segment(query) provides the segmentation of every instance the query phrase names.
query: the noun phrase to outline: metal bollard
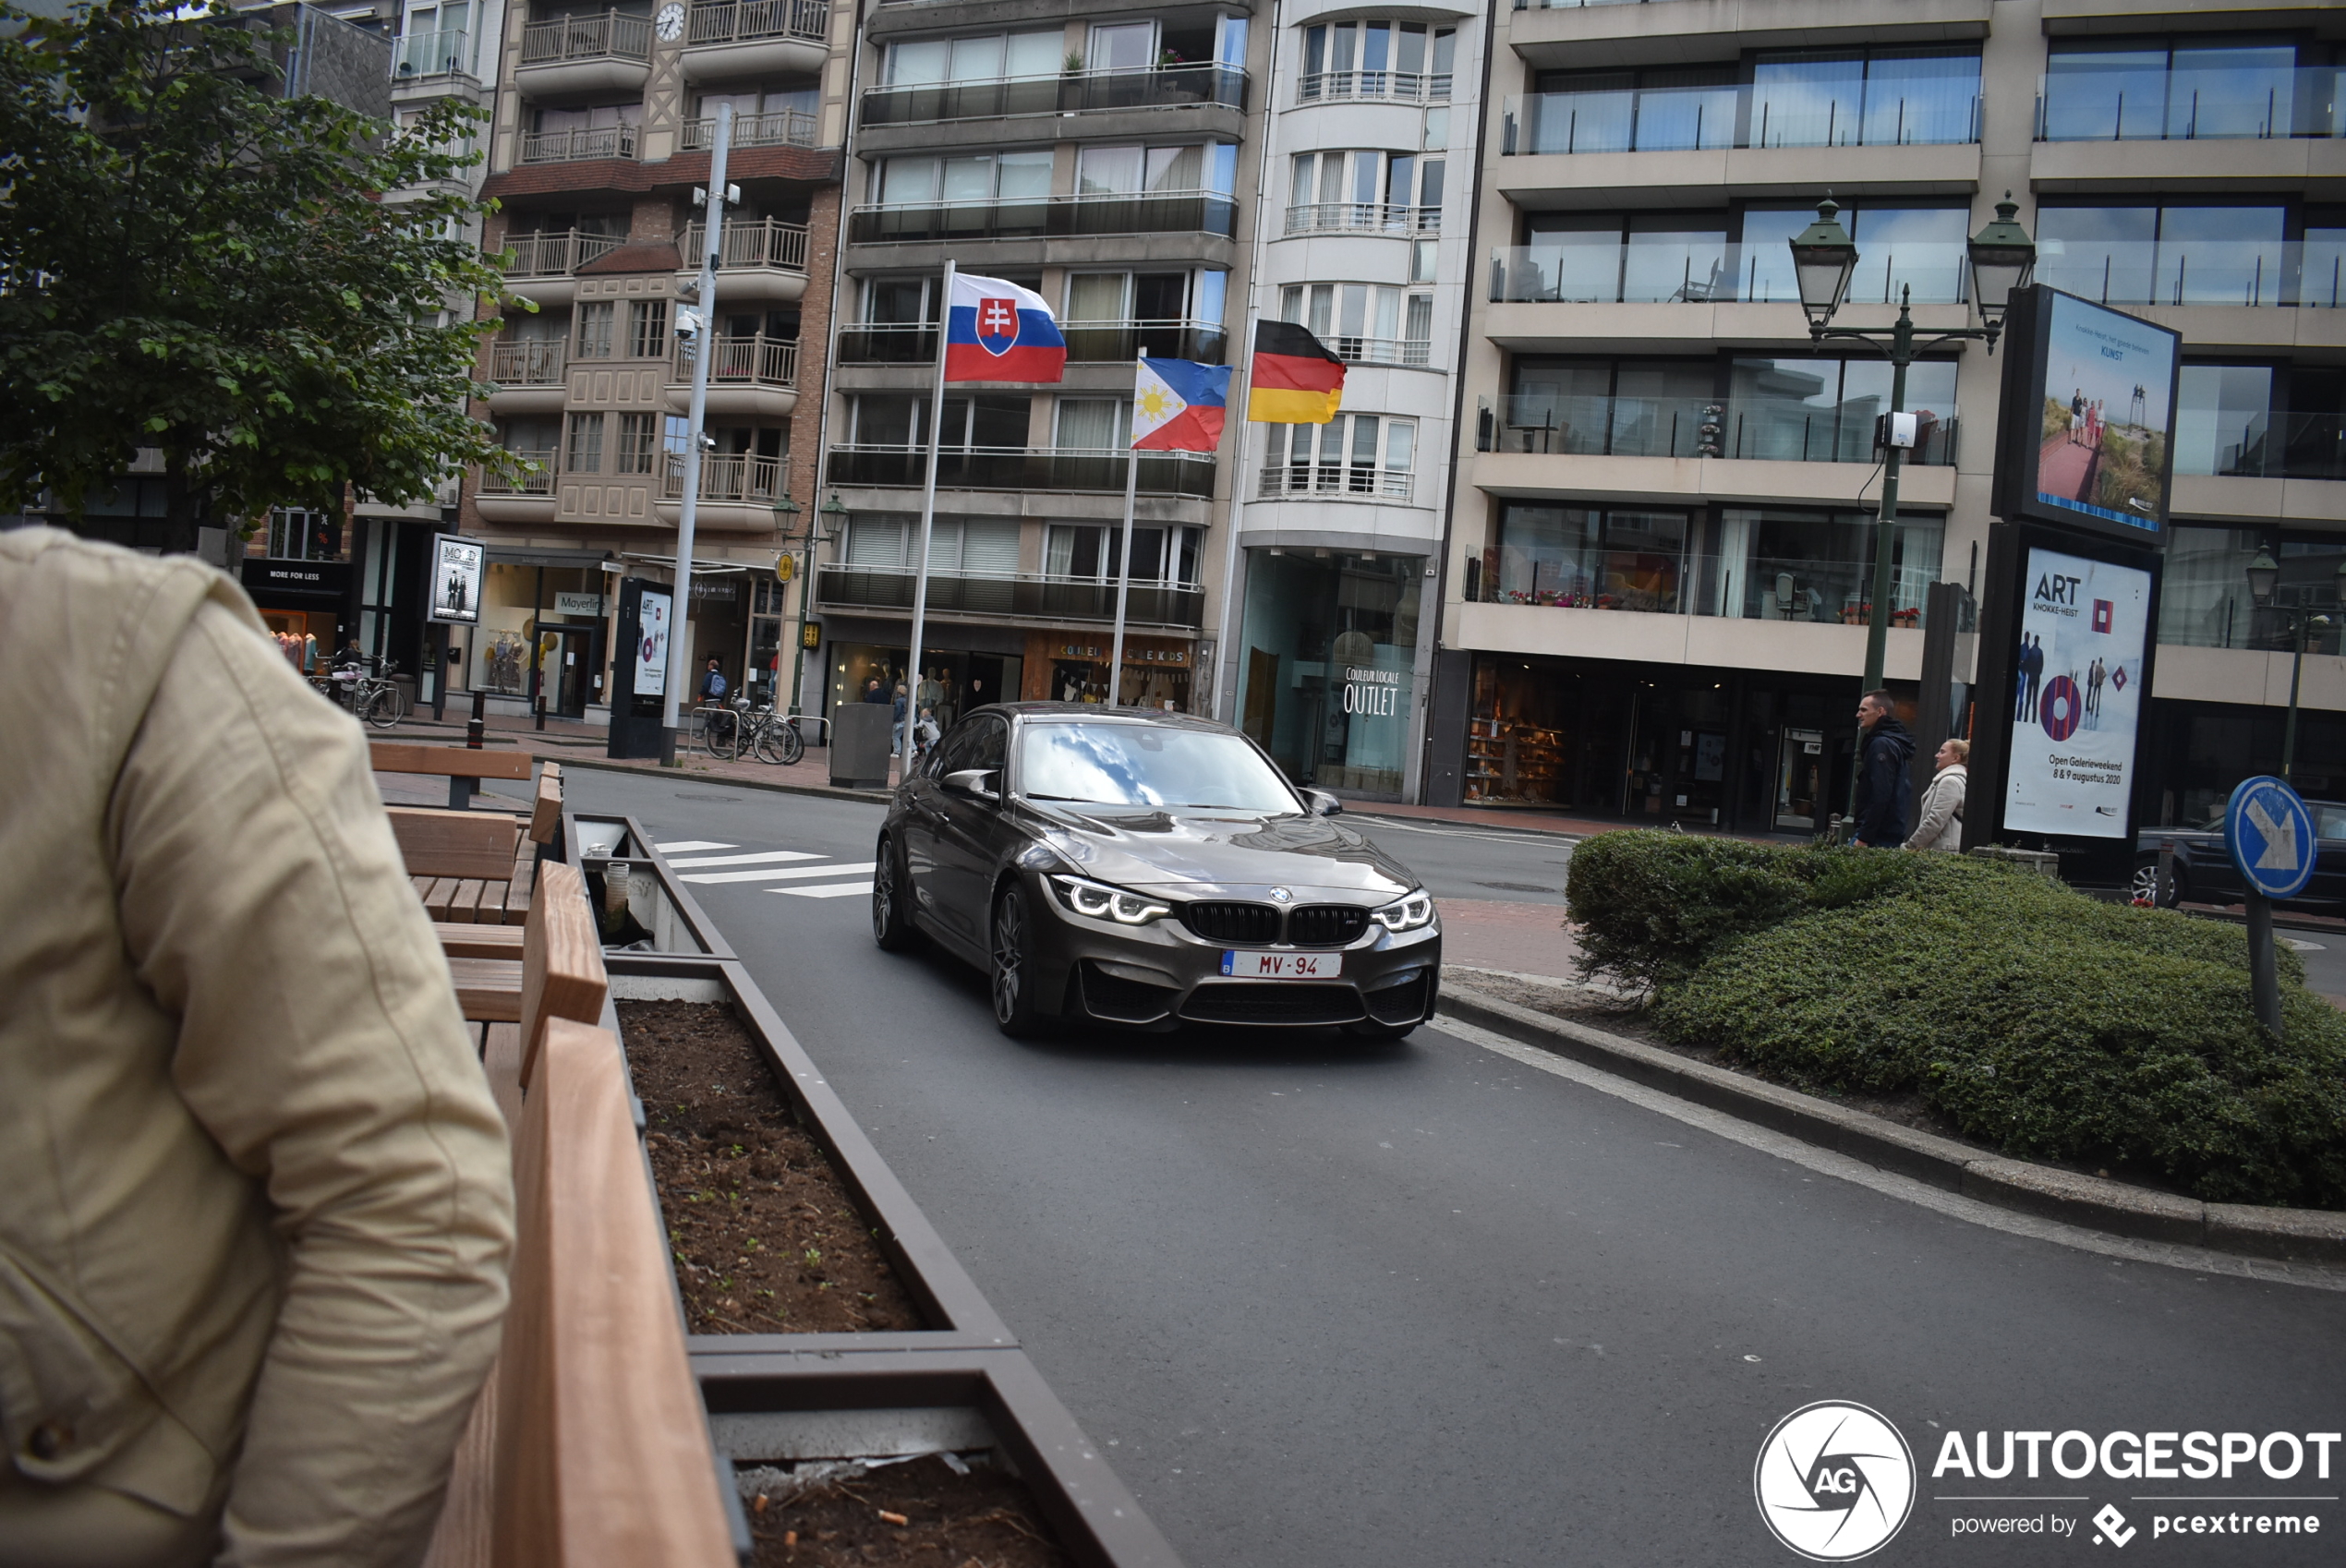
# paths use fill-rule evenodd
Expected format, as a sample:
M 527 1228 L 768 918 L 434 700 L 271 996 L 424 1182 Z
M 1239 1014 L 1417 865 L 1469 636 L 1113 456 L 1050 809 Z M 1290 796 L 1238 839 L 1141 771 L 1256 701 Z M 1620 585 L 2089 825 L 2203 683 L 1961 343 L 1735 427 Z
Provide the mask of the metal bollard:
M 485 735 L 485 691 L 477 689 L 473 692 L 471 711 L 466 729 L 466 746 L 471 749 L 483 749 Z

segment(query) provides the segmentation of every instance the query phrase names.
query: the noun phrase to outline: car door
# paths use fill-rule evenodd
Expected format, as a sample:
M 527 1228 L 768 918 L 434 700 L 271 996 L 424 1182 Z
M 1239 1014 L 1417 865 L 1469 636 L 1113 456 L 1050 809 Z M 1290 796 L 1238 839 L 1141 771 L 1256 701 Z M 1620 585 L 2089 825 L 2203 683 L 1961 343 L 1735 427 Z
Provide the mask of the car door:
M 939 921 L 937 907 L 940 887 L 937 863 L 939 829 L 948 819 L 946 802 L 950 798 L 940 783 L 945 772 L 963 765 L 955 759 L 968 755 L 972 742 L 972 724 L 965 722 L 942 740 L 907 786 L 911 802 L 900 824 L 914 920 L 934 927 Z
M 937 776 L 939 814 L 936 828 L 935 873 L 937 915 L 958 938 L 982 950 L 988 937 L 994 865 L 1006 827 L 1002 809 L 1007 759 L 1008 724 L 999 715 L 979 713 L 956 730 L 956 738 L 966 736 L 968 746 Z M 944 773 L 972 769 L 990 772 L 993 800 L 943 789 Z
M 2299 900 L 2330 910 L 2346 903 L 2346 804 L 2316 802 L 2308 802 L 2316 827 L 2316 862 L 2315 873 Z

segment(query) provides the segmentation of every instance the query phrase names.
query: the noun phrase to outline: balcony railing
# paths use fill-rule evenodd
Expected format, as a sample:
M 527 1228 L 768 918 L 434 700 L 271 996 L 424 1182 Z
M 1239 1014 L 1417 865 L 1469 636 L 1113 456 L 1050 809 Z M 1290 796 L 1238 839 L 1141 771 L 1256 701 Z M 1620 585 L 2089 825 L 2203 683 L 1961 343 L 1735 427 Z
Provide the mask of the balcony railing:
M 2036 282 L 2109 305 L 2296 307 L 2325 309 L 2346 307 L 2346 227 L 2311 231 L 2304 242 L 2259 238 L 2130 240 L 2049 240 L 2040 242 Z
M 514 259 L 503 268 L 508 278 L 565 276 L 626 243 L 623 237 L 572 230 L 509 235 L 506 244 Z
M 526 164 L 616 158 L 632 159 L 637 155 L 637 129 L 634 127 L 622 125 L 548 132 L 526 132 L 521 139 L 520 162 Z
M 1113 621 L 1117 611 L 1118 584 L 1035 574 L 977 575 L 931 571 L 927 579 L 927 610 L 1031 618 L 1039 620 Z M 818 604 L 844 608 L 910 610 L 914 596 L 915 573 L 912 569 L 829 563 L 818 567 L 816 596 Z M 1126 619 L 1132 623 L 1195 628 L 1203 624 L 1203 595 L 1200 587 L 1170 584 L 1132 582 L 1126 594 Z
M 1365 100 L 1419 103 L 1447 103 L 1452 93 L 1451 73 L 1422 73 L 1381 69 L 1352 69 L 1323 72 L 1302 76 L 1298 82 L 1297 101 L 1300 104 Z
M 1200 364 L 1222 364 L 1227 346 L 1227 332 L 1220 326 L 1183 321 L 1062 321 L 1058 324 L 1068 344 L 1070 363 L 1131 362 L 1145 348 L 1152 356 L 1187 359 Z M 933 324 L 865 323 L 841 331 L 837 356 L 841 363 L 909 365 L 935 363 L 937 332 Z
M 502 388 L 551 386 L 562 383 L 566 364 L 566 344 L 559 341 L 501 342 L 491 344 L 491 379 Z
M 473 70 L 471 47 L 468 31 L 457 28 L 404 36 L 395 41 L 390 68 L 393 81 L 405 81 L 447 75 L 471 75 Z
M 1884 411 L 1879 399 L 1861 399 L 1841 408 L 1765 399 L 1660 398 L 1524 393 L 1485 402 L 1479 411 L 1478 450 L 1508 452 L 1626 457 L 1711 458 L 1784 462 L 1874 463 L 1878 458 L 1872 444 L 1876 415 Z M 1958 424 L 1952 410 L 1918 410 L 1918 444 L 1905 459 L 1916 466 L 1953 466 Z
M 1265 497 L 1319 495 L 1408 501 L 1412 495 L 1413 476 L 1409 471 L 1377 467 L 1372 464 L 1324 463 L 1302 461 L 1264 464 L 1258 476 L 1258 495 Z
M 1431 365 L 1431 342 L 1424 339 L 1391 339 L 1323 332 L 1317 334 L 1323 343 L 1341 359 L 1348 363 L 1421 368 Z
M 720 268 L 768 268 L 804 272 L 806 268 L 807 227 L 771 219 L 729 222 L 720 236 Z M 683 266 L 696 271 L 702 260 L 706 226 L 698 222 L 687 223 L 679 242 Z
M 1673 235 L 1681 242 L 1666 247 L 1626 248 L 1615 241 L 1580 246 L 1560 244 L 1493 248 L 1491 259 L 1490 297 L 1493 302 L 1590 303 L 1642 303 L 1798 302 L 1797 289 L 1784 244 L 1745 246 L 1720 239 L 1699 245 Z M 1895 303 L 1908 288 L 1914 304 L 1956 304 L 1965 302 L 1965 245 L 1960 241 L 1911 241 L 1862 247 L 1847 297 L 1849 303 Z
M 937 328 L 932 324 L 867 323 L 842 329 L 838 337 L 837 356 L 840 364 L 934 365 L 937 352 Z
M 1432 235 L 1438 231 L 1442 215 L 1440 208 L 1373 202 L 1336 202 L 1292 205 L 1286 211 L 1286 233 L 1290 235 L 1319 232 L 1363 232 L 1399 235 Z
M 815 147 L 817 142 L 818 117 L 800 111 L 786 110 L 763 115 L 736 116 L 732 123 L 732 147 L 781 146 Z M 705 118 L 686 121 L 683 126 L 683 151 L 707 151 L 714 145 L 715 119 Z
M 937 483 L 940 488 L 1045 491 L 1121 492 L 1131 455 L 1121 450 L 947 447 L 938 453 Z M 920 447 L 876 446 L 835 446 L 830 449 L 826 483 L 886 488 L 918 488 L 925 484 L 927 450 Z M 1139 454 L 1138 490 L 1207 499 L 1213 494 L 1216 461 L 1211 453 L 1156 452 Z
M 2075 66 L 2040 78 L 2035 138 L 2041 141 L 2327 139 L 2346 136 L 2346 67 L 2330 66 L 2281 68 L 2239 65 L 2167 70 L 2094 66 L 2092 55 L 2072 55 Z
M 826 0 L 720 0 L 716 3 L 695 4 L 691 8 L 685 40 L 687 47 L 780 38 L 794 38 L 820 42 L 828 38 L 829 7 Z
M 790 458 L 740 453 L 703 453 L 699 481 L 700 500 L 767 504 L 788 492 Z M 669 501 L 680 500 L 684 492 L 684 455 L 680 453 L 664 453 L 662 466 L 661 497 Z
M 1231 66 L 1203 64 L 1135 70 L 1081 72 L 1051 77 L 1025 77 L 877 88 L 864 94 L 862 123 L 867 126 L 928 123 L 961 119 L 1218 103 L 1240 110 L 1245 108 L 1246 72 Z
M 962 240 L 1004 237 L 1053 237 L 1121 234 L 1200 233 L 1234 237 L 1236 207 L 1232 197 L 1200 190 L 1134 195 L 1062 195 L 1002 199 L 998 201 L 969 201 L 862 206 L 851 213 L 850 239 L 856 242 Z
M 608 57 L 648 61 L 652 35 L 649 17 L 609 11 L 597 15 L 580 15 L 527 25 L 524 30 L 521 65 L 526 66 Z
M 2346 416 L 2325 412 L 2286 413 L 2263 412 L 2253 416 L 2242 429 L 2240 441 L 2218 443 L 2191 440 L 2186 431 L 2179 428 L 2174 470 L 2178 474 L 2337 480 L 2346 478 Z
M 480 488 L 484 494 L 550 497 L 553 493 L 556 456 L 554 449 L 513 449 L 512 455 L 531 466 L 517 478 L 506 478 L 484 470 Z
M 1550 92 L 1509 96 L 1504 103 L 1502 154 L 1532 155 L 1721 149 L 1969 144 L 1979 140 L 1981 99 L 1977 93 L 1871 94 L 1861 107 L 1850 97 L 1749 83 L 1730 85 Z
M 710 365 L 709 384 L 720 386 L 756 385 L 787 388 L 795 387 L 799 344 L 793 340 L 775 340 L 757 334 L 750 336 L 716 338 Z M 677 383 L 689 382 L 694 379 L 696 350 L 694 338 L 679 338 L 672 358 L 672 380 Z

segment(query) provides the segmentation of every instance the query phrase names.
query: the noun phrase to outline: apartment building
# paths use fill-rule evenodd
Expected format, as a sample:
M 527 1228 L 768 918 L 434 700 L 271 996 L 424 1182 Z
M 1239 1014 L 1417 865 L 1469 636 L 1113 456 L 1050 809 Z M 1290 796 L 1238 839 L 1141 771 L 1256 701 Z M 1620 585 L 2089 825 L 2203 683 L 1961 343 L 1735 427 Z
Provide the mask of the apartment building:
M 808 653 L 807 711 L 854 699 L 869 680 L 905 680 L 925 464 L 937 438 L 937 499 L 919 687 L 946 719 L 977 703 L 1010 697 L 1119 700 L 1201 712 L 1210 688 L 1240 420 L 1215 453 L 1127 453 L 1137 355 L 1231 364 L 1255 224 L 1268 42 L 1250 4 L 1143 5 L 1135 0 L 883 0 L 866 6 L 853 69 L 857 99 L 831 355 L 823 490 L 828 544 L 813 577 L 819 645 Z M 931 431 L 942 272 L 949 255 L 961 270 L 1037 289 L 1058 314 L 1070 351 L 1063 382 L 1051 387 L 953 386 Z M 1138 461 L 1124 669 L 1108 669 L 1119 581 L 1127 463 Z
M 1342 412 L 1326 426 L 1251 426 L 1228 549 L 1232 586 L 1224 602 L 1222 717 L 1245 728 L 1296 781 L 1355 796 L 1415 799 L 1438 607 L 1438 573 L 1468 281 L 1479 271 L 1467 242 L 1475 158 L 1485 18 L 1478 6 L 1440 4 L 1387 10 L 1325 3 L 1282 8 L 1266 90 L 1265 220 L 1253 245 L 1249 317 L 1300 322 L 1348 363 Z
M 1433 802 L 1552 806 L 1599 816 L 1807 833 L 1845 792 L 1870 596 L 1879 471 L 1871 428 L 1888 404 L 1890 368 L 1867 344 L 1810 342 L 1786 247 L 1829 191 L 1861 252 L 1843 325 L 1887 327 L 1905 296 L 1922 331 L 1973 324 L 1964 247 L 2008 189 L 2039 247 L 2037 280 L 2173 326 L 2185 343 L 2173 515 L 2156 674 L 2147 821 L 2202 818 L 2246 765 L 2276 766 L 2290 671 L 2279 616 L 2252 603 L 2244 568 L 2263 549 L 2283 563 L 2281 603 L 2334 604 L 2346 555 L 2345 314 L 2339 310 L 2346 169 L 2337 84 L 2346 14 L 2315 5 L 2124 0 L 1654 0 L 1641 5 L 1524 0 L 1494 16 L 1474 232 L 1479 265 L 1462 352 L 1469 416 L 1459 431 L 1425 794 Z M 1888 640 L 1893 690 L 1918 678 L 1928 585 L 1977 582 L 1986 531 L 2000 365 L 1980 344 L 1947 344 L 1913 366 L 1906 397 L 1924 430 L 1904 476 Z M 2346 786 L 2346 665 L 2330 625 L 2306 662 L 2298 780 L 2311 794 Z
M 690 598 L 693 661 L 717 657 L 731 681 L 769 691 L 791 674 L 784 618 L 795 612 L 773 567 L 813 513 L 835 244 L 854 9 L 817 0 L 632 0 L 611 6 L 570 0 L 511 0 L 502 15 L 441 8 L 435 26 L 410 24 L 412 40 L 480 27 L 474 67 L 495 92 L 483 193 L 500 202 L 483 244 L 510 255 L 509 283 L 527 305 L 511 309 L 483 352 L 484 415 L 529 466 L 525 477 L 482 479 L 462 501 L 463 530 L 486 541 L 488 568 L 482 626 L 460 643 L 451 683 L 526 702 L 541 681 L 547 712 L 581 718 L 602 712 L 620 573 L 674 578 L 690 391 L 701 337 L 678 335 L 679 288 L 698 271 L 712 141 L 720 104 L 733 109 L 727 181 L 740 198 L 725 214 L 716 295 L 708 315 L 709 390 Z

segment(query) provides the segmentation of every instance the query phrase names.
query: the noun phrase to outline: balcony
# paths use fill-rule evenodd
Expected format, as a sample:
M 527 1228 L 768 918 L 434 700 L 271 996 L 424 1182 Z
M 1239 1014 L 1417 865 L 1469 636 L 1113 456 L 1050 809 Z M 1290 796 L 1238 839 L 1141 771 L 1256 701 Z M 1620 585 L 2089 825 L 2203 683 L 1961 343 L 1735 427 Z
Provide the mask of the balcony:
M 724 303 L 756 299 L 795 301 L 803 296 L 806 284 L 806 226 L 770 219 L 732 222 L 724 226 L 720 239 L 719 297 Z M 679 240 L 683 271 L 696 273 L 702 259 L 706 230 L 701 223 L 687 223 Z
M 1636 304 L 1797 303 L 1798 294 L 1784 244 L 1745 246 L 1713 237 L 1692 243 L 1674 235 L 1676 245 L 1626 248 L 1614 243 L 1495 247 L 1492 252 L 1488 298 L 1493 303 Z M 1845 302 L 1895 304 L 1906 289 L 1917 306 L 1966 303 L 1965 246 L 1960 241 L 1913 241 L 1863 247 Z
M 1411 103 L 1439 103 L 1450 101 L 1453 81 L 1450 73 L 1421 73 L 1380 69 L 1348 69 L 1304 75 L 1299 79 L 1296 101 L 1299 106 L 1328 103 L 1370 101 Z
M 2267 411 L 2252 416 L 2242 428 L 2239 441 L 2192 441 L 2179 429 L 2174 474 L 2235 477 L 2346 480 L 2346 416 L 2325 412 L 2279 413 Z
M 565 398 L 566 344 L 562 341 L 493 342 L 490 350 L 490 378 L 497 389 L 488 396 L 491 413 L 501 416 L 560 413 Z
M 818 122 L 815 115 L 796 111 L 781 111 L 765 115 L 735 116 L 732 125 L 731 147 L 795 146 L 811 148 L 817 145 Z M 683 127 L 683 150 L 686 151 L 707 151 L 714 146 L 715 119 L 705 118 L 686 121 Z
M 1131 363 L 1145 349 L 1152 357 L 1179 358 L 1208 365 L 1223 364 L 1227 346 L 1227 332 L 1218 325 L 1189 321 L 1062 321 L 1058 324 L 1068 344 L 1070 363 Z M 882 365 L 933 365 L 937 341 L 934 324 L 865 323 L 841 331 L 836 354 L 840 364 Z
M 773 73 L 810 74 L 821 70 L 828 53 L 829 7 L 826 0 L 705 0 L 691 6 L 681 63 L 685 78 L 695 80 Z
M 1477 449 L 1483 452 L 1607 457 L 1704 458 L 1755 462 L 1873 464 L 1879 460 L 1871 440 L 1880 400 L 1867 397 L 1842 408 L 1762 399 L 1609 397 L 1524 392 L 1484 402 L 1478 414 Z M 1953 467 L 1958 423 L 1953 410 L 1918 412 L 1918 445 L 1904 461 L 1917 467 Z
M 944 488 L 1031 491 L 1121 492 L 1131 455 L 1121 450 L 947 447 L 938 452 L 937 485 Z M 837 446 L 830 448 L 827 485 L 919 488 L 925 483 L 927 449 L 920 447 Z M 1216 462 L 1211 453 L 1161 452 L 1140 454 L 1137 488 L 1143 493 L 1211 499 Z
M 524 30 L 521 59 L 514 78 L 516 88 L 533 98 L 605 92 L 640 92 L 648 78 L 651 38 L 650 18 L 611 10 L 599 14 L 584 14 L 527 25 Z
M 1348 363 L 1416 368 L 1431 368 L 1431 341 L 1427 339 L 1392 339 L 1318 332 L 1321 341 L 1340 359 Z
M 1318 463 L 1308 461 L 1267 464 L 1259 472 L 1257 496 L 1263 498 L 1338 497 L 1355 501 L 1410 501 L 1413 491 L 1413 476 L 1409 471 L 1377 467 L 1372 464 Z
M 1962 145 L 1979 141 L 1981 98 L 1977 94 L 1878 95 L 1858 107 L 1850 97 L 1749 84 L 1538 93 L 1509 96 L 1504 105 L 1501 154 L 1524 156 L 1711 150 Z
M 794 340 L 779 340 L 760 335 L 716 338 L 712 348 L 706 404 L 710 415 L 744 416 L 768 419 L 787 418 L 795 409 L 798 344 Z M 673 352 L 668 400 L 677 407 L 687 407 L 697 352 L 693 338 L 680 338 Z
M 503 266 L 505 275 L 513 279 L 570 276 L 585 264 L 599 259 L 625 243 L 623 237 L 570 230 L 509 235 L 506 243 L 514 259 Z
M 526 164 L 555 163 L 595 159 L 633 159 L 637 156 L 638 134 L 635 127 L 620 125 L 546 132 L 525 132 L 520 139 L 519 163 Z
M 1243 111 L 1248 81 L 1244 70 L 1214 63 L 1135 70 L 1080 72 L 1053 77 L 1032 77 L 886 87 L 864 94 L 862 125 L 865 127 L 985 118 L 1218 104 Z
M 554 483 L 557 453 L 551 449 L 514 449 L 512 455 L 528 465 L 521 476 L 507 478 L 484 470 L 476 500 L 481 516 L 498 522 L 550 522 L 555 511 Z
M 937 351 L 937 329 L 934 324 L 867 323 L 842 329 L 837 340 L 836 357 L 840 364 L 872 365 L 935 365 Z
M 1377 233 L 1399 237 L 1433 235 L 1441 224 L 1440 208 L 1373 202 L 1333 202 L 1293 205 L 1287 209 L 1285 234 L 1290 236 L 1316 233 Z
M 743 453 L 705 453 L 701 464 L 695 527 L 726 531 L 770 533 L 777 525 L 772 503 L 788 493 L 791 469 L 790 458 Z M 660 519 L 672 525 L 680 522 L 684 487 L 684 458 L 677 452 L 663 455 L 660 488 L 654 506 Z
M 2346 103 L 2340 103 L 2346 67 L 2334 66 L 2276 69 L 2254 66 L 2217 66 L 2202 69 L 2073 69 L 2040 78 L 2035 134 L 2037 141 L 2213 140 L 2340 138 L 2346 135 Z
M 1227 237 L 1234 236 L 1236 204 L 1230 196 L 1197 190 L 1146 194 L 1073 195 L 1013 198 L 998 200 L 860 206 L 850 214 L 850 239 L 856 244 L 1158 234 L 1203 234 Z
M 928 611 L 1054 621 L 1113 621 L 1117 611 L 1118 584 L 1037 574 L 978 575 L 933 572 L 928 574 L 925 608 Z M 817 568 L 816 599 L 823 608 L 911 611 L 915 589 L 915 574 L 913 569 L 828 564 Z M 1128 624 L 1195 629 L 1203 625 L 1203 594 L 1200 587 L 1168 584 L 1133 582 L 1125 596 Z
M 394 42 L 390 68 L 393 84 L 403 84 L 446 77 L 472 77 L 474 73 L 472 45 L 467 30 L 455 29 L 403 36 Z
M 2110 306 L 2292 307 L 2335 309 L 2346 305 L 2346 228 L 2332 228 L 2303 241 L 2255 238 L 2131 240 L 2041 240 L 2035 282 Z

